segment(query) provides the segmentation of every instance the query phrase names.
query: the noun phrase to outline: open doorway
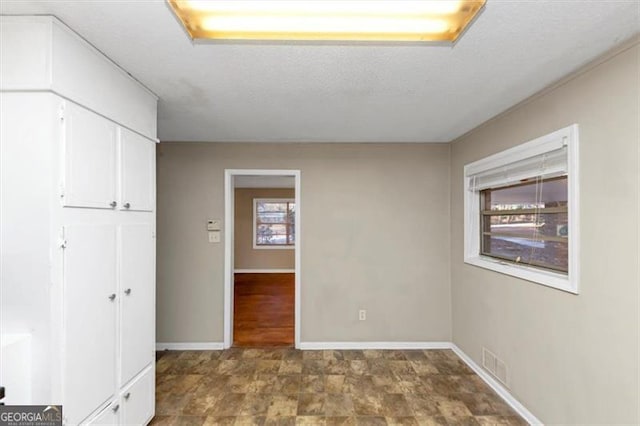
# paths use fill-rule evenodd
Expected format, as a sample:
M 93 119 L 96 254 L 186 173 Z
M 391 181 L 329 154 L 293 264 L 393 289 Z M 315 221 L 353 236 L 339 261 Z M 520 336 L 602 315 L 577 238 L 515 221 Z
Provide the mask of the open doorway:
M 225 170 L 225 292 L 224 309 L 225 313 L 224 336 L 225 347 L 238 346 L 299 346 L 300 322 L 300 172 L 296 170 L 237 170 Z

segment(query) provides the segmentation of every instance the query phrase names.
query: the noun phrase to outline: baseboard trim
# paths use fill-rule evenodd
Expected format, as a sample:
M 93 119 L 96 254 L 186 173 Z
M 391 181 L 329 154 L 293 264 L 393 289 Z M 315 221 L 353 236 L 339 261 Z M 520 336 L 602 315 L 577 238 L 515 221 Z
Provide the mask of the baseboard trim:
M 356 350 L 379 349 L 377 350 L 392 349 L 451 349 L 451 343 L 449 342 L 300 342 L 300 350 L 348 350 L 352 349 Z
M 295 273 L 295 269 L 234 269 L 234 273 Z
M 543 423 L 521 403 L 501 384 L 475 362 L 455 344 L 451 343 L 450 348 L 458 356 L 481 378 L 512 408 L 530 424 L 533 425 L 542 425 Z
M 173 342 L 169 343 L 159 342 L 156 345 L 156 351 L 169 350 L 223 350 L 224 346 L 223 342 Z

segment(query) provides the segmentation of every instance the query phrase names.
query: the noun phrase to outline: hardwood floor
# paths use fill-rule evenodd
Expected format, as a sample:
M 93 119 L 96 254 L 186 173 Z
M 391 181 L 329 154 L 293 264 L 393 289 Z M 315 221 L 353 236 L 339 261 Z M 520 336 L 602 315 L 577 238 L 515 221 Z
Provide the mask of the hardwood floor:
M 252 273 L 236 273 L 234 281 L 234 346 L 252 347 L 277 346 L 293 346 L 294 340 L 294 325 L 295 273 L 270 273 L 266 274 Z

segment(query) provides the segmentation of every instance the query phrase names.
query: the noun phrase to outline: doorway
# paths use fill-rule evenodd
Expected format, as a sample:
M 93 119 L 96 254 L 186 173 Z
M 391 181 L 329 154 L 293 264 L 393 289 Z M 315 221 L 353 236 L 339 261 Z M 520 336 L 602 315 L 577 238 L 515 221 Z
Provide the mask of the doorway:
M 300 170 L 226 169 L 225 174 L 225 202 L 224 333 L 224 346 L 257 346 L 292 345 L 299 348 L 300 336 L 300 227 Z

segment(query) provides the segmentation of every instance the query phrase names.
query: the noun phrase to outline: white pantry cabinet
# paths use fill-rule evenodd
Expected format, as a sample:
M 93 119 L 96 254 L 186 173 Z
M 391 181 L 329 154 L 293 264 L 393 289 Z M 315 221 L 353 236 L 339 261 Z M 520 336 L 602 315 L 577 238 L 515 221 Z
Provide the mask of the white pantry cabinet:
M 56 19 L 48 16 L 1 16 L 0 40 L 3 56 L 0 60 L 0 238 L 0 339 L 18 333 L 29 333 L 32 345 L 30 394 L 14 404 L 62 404 L 65 425 L 139 425 L 149 423 L 154 416 L 155 384 L 155 124 L 157 97 Z M 2 363 L 2 370 L 18 367 Z

